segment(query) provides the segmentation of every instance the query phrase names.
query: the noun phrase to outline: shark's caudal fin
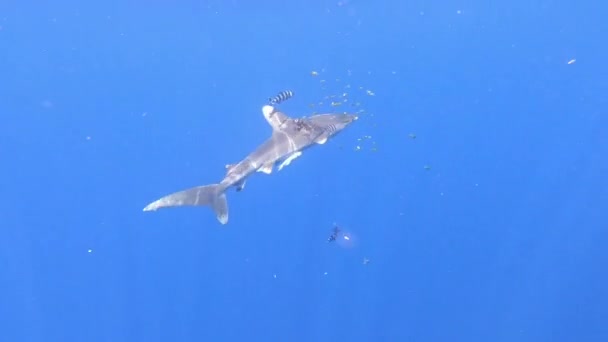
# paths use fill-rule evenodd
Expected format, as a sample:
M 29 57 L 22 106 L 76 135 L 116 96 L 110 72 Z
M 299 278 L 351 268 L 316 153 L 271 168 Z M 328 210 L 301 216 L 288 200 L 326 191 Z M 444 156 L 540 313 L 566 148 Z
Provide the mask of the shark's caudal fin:
M 164 207 L 187 206 L 210 206 L 215 213 L 217 218 L 220 223 L 225 224 L 228 222 L 228 206 L 226 196 L 223 190 L 219 184 L 211 184 L 213 185 L 200 186 L 173 193 L 163 197 L 147 205 L 142 211 L 153 211 Z

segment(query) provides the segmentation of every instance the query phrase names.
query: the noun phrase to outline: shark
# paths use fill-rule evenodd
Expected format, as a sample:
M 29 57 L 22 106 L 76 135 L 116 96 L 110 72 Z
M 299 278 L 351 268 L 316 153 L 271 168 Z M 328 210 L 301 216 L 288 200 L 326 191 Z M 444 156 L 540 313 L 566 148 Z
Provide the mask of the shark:
M 228 222 L 229 215 L 226 191 L 233 187 L 238 191 L 243 190 L 247 179 L 256 172 L 271 173 L 275 167 L 280 170 L 291 163 L 294 159 L 302 155 L 303 151 L 315 145 L 323 145 L 332 137 L 358 119 L 357 115 L 351 114 L 320 114 L 302 118 L 291 118 L 271 105 L 266 105 L 261 108 L 265 119 L 272 129 L 271 137 L 265 141 L 238 163 L 226 165 L 226 173 L 223 179 L 218 183 L 193 187 L 166 195 L 144 207 L 143 211 L 154 211 L 161 208 L 184 206 L 209 206 L 215 214 L 218 221 L 224 225 Z

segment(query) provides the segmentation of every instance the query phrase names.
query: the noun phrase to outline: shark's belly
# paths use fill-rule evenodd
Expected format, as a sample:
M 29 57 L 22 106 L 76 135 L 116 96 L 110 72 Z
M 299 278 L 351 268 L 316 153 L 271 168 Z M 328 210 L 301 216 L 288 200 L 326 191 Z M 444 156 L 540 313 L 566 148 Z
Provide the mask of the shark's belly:
M 291 139 L 274 137 L 274 138 L 268 140 L 261 145 L 246 158 L 257 168 L 270 164 L 273 164 L 282 159 L 288 156 L 302 147 L 294 143 Z

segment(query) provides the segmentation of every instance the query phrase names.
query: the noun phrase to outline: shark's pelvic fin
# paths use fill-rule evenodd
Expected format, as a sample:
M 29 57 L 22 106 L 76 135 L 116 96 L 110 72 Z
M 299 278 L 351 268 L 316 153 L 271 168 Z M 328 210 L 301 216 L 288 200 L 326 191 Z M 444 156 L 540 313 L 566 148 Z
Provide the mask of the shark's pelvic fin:
M 273 169 L 273 165 L 271 162 L 270 164 L 266 164 L 261 166 L 261 167 L 257 169 L 257 172 L 262 172 L 266 174 L 271 174 Z
M 187 206 L 210 206 L 216 215 L 216 217 L 220 223 L 225 224 L 228 222 L 228 207 L 226 195 L 220 184 L 211 184 L 213 185 L 200 186 L 173 193 L 163 197 L 147 205 L 142 211 L 153 211 L 164 207 Z
M 244 179 L 235 184 L 236 190 L 238 192 L 242 191 L 244 189 L 246 182 L 246 180 Z
M 291 162 L 292 161 L 302 155 L 302 152 L 300 151 L 296 151 L 298 152 L 295 152 L 290 155 L 284 160 L 282 162 L 278 167 L 278 171 L 282 170 L 283 167 L 288 166 Z

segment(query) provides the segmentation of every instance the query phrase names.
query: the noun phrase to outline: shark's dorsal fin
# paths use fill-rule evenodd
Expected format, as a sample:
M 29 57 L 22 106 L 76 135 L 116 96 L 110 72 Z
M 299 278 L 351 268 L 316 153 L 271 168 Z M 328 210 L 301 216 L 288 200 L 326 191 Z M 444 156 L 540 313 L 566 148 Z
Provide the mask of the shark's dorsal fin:
M 281 131 L 285 128 L 284 123 L 290 118 L 285 114 L 277 110 L 272 106 L 266 105 L 262 107 L 263 114 L 266 120 L 273 130 Z
M 237 164 L 235 163 L 233 164 L 226 164 L 225 167 L 226 171 L 226 175 L 230 174 L 233 170 L 235 166 L 236 167 Z

